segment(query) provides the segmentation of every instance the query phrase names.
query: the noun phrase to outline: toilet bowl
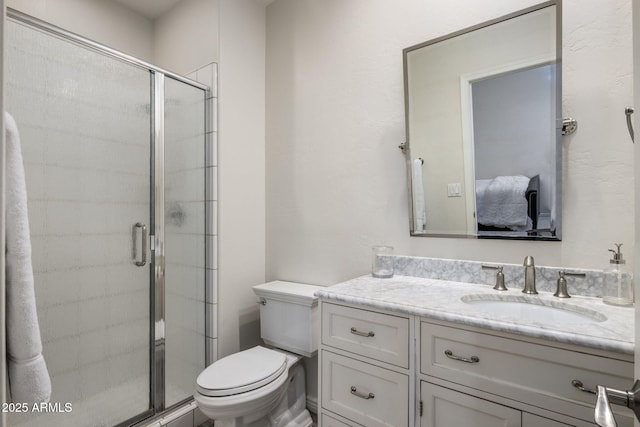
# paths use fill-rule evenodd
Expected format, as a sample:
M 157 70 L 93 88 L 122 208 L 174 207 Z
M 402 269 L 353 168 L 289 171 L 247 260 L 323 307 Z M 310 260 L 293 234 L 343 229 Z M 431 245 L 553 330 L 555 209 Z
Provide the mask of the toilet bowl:
M 301 357 L 293 354 L 260 346 L 256 347 L 228 356 L 211 365 L 199 375 L 194 399 L 203 413 L 210 418 L 216 420 L 226 420 L 225 426 L 269 426 L 276 427 L 312 425 L 310 417 L 304 406 L 291 408 L 301 397 L 305 405 L 305 374 L 302 365 L 298 363 Z M 298 424 L 304 411 L 309 418 L 309 423 Z M 297 424 L 290 424 L 287 420 L 295 420 Z
M 197 378 L 194 399 L 204 415 L 214 420 L 216 426 L 233 427 L 311 427 L 313 423 L 306 407 L 305 379 L 306 375 L 301 359 L 305 356 L 313 356 L 317 351 L 317 298 L 313 295 L 319 287 L 289 282 L 276 281 L 253 287 L 260 299 L 261 307 L 261 335 L 268 344 L 279 348 L 254 347 L 225 357 L 208 366 Z M 294 329 L 289 328 L 291 324 L 297 325 Z

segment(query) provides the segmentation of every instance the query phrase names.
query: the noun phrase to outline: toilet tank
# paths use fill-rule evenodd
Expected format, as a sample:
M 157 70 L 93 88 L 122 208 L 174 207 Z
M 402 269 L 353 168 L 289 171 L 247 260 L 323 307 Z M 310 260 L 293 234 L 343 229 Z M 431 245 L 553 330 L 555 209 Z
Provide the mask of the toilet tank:
M 292 282 L 275 281 L 252 287 L 259 299 L 260 307 L 260 318 L 261 336 L 265 343 L 271 346 L 309 357 L 317 353 L 319 337 L 319 323 L 318 298 L 314 296 L 315 291 L 323 287 Z

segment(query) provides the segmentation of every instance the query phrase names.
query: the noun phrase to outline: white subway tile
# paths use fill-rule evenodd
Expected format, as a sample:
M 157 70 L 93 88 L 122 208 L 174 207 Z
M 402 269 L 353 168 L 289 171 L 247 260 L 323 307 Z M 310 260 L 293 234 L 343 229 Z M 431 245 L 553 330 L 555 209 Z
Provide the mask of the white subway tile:
M 49 307 L 42 310 L 38 313 L 41 334 L 43 342 L 48 342 L 63 338 L 77 335 L 79 331 L 78 313 L 79 309 L 78 303 L 70 303 Z
M 79 194 L 81 193 L 82 185 L 78 170 L 54 166 L 49 166 L 44 169 L 44 188 L 47 199 L 70 200 L 79 200 Z M 33 189 L 35 186 L 31 186 Z
M 217 132 L 218 130 L 218 107 L 217 98 L 211 98 L 210 101 L 210 105 L 209 109 L 210 113 L 209 120 L 210 120 L 210 124 L 207 128 L 207 130 L 213 132 Z
M 218 347 L 217 338 L 214 338 L 206 337 L 206 340 L 207 350 L 210 360 L 207 361 L 207 364 L 210 364 L 218 360 Z
M 217 234 L 217 202 L 213 201 L 207 201 L 206 204 L 207 208 L 206 217 L 206 221 L 205 234 L 212 235 Z
M 79 369 L 80 377 L 79 383 L 77 385 L 84 397 L 95 396 L 104 393 L 108 390 L 107 385 L 107 380 L 110 373 L 105 369 L 96 369 L 96 365 L 87 365 L 89 366 L 84 366 Z
M 68 270 L 41 272 L 34 275 L 34 284 L 36 295 L 36 300 L 39 310 L 58 305 L 68 303 L 78 302 L 81 298 L 80 287 L 80 279 L 77 271 L 73 269 Z
M 74 275 L 72 279 L 77 285 L 77 294 L 80 300 L 84 300 L 100 298 L 108 295 L 109 289 L 109 284 L 108 277 L 110 273 L 110 267 L 106 265 L 99 265 L 97 266 L 84 266 L 69 272 Z
M 206 280 L 207 280 L 206 284 L 207 288 L 206 295 L 206 302 L 214 304 L 218 302 L 218 295 L 217 274 L 217 270 L 210 269 L 206 269 Z
M 82 366 L 89 366 L 105 360 L 109 356 L 108 339 L 106 325 L 103 326 L 103 327 L 94 331 L 80 334 L 79 339 L 79 364 Z
M 82 399 L 81 389 L 78 386 L 81 380 L 80 373 L 78 370 L 73 370 L 51 376 L 52 386 L 52 392 L 51 401 L 56 402 L 76 402 Z
M 28 215 L 30 231 L 31 236 L 41 236 L 47 233 L 48 227 L 47 229 L 46 221 L 48 210 L 48 201 L 28 198 Z
M 207 184 L 206 191 L 206 200 L 217 200 L 218 195 L 217 182 L 217 167 L 206 167 L 206 180 Z
M 218 308 L 217 304 L 211 304 L 207 303 L 206 306 L 207 314 L 206 318 L 207 322 L 207 336 L 211 338 L 217 338 L 217 324 Z
M 216 156 L 217 158 L 216 147 L 216 132 L 207 132 L 206 136 L 205 153 L 205 167 L 215 166 L 217 161 Z
M 206 238 L 206 267 L 216 269 L 217 267 L 217 243 L 216 236 L 211 236 L 207 235 Z
M 72 370 L 78 368 L 80 363 L 80 351 L 81 341 L 79 335 L 74 335 L 49 342 L 43 350 L 43 353 L 50 375 L 54 375 Z
M 90 332 L 100 330 L 104 330 L 109 323 L 110 315 L 107 305 L 103 299 L 97 298 L 83 301 L 79 305 L 79 314 L 78 318 L 79 324 L 79 329 L 81 333 Z
M 38 164 L 27 163 L 25 160 L 25 178 L 27 191 L 28 203 L 32 200 L 45 200 L 49 197 L 46 188 L 45 167 Z

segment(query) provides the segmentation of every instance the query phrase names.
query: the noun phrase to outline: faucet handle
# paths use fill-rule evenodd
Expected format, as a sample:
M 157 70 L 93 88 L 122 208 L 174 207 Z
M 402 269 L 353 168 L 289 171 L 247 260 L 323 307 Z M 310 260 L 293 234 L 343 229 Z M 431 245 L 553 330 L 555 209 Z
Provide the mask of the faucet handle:
M 481 268 L 484 269 L 488 269 L 497 270 L 496 277 L 496 283 L 493 289 L 496 290 L 500 291 L 504 291 L 508 290 L 505 285 L 505 280 L 503 272 L 503 266 L 498 266 L 482 265 Z
M 567 281 L 565 276 L 582 277 L 582 278 L 586 277 L 586 273 L 575 273 L 563 271 L 562 270 L 558 272 L 559 276 L 557 283 L 557 287 L 556 291 L 553 295 L 559 298 L 571 298 L 567 290 Z

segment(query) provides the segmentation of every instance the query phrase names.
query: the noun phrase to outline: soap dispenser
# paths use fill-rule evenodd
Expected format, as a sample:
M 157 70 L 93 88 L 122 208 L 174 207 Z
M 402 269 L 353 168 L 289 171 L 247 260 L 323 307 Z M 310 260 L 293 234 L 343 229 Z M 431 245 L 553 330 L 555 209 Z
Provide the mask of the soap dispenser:
M 634 299 L 634 295 L 632 273 L 628 268 L 621 252 L 620 248 L 623 244 L 615 244 L 617 250 L 609 249 L 613 254 L 608 267 L 604 272 L 604 283 L 603 302 L 613 305 L 624 306 L 629 306 L 633 305 Z

